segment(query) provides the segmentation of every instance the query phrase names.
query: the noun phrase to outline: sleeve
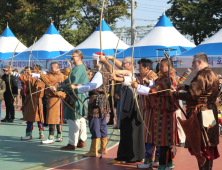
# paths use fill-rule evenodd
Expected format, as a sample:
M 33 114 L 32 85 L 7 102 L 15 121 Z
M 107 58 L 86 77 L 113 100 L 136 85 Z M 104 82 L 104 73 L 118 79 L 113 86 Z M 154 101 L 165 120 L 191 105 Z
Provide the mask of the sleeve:
M 192 81 L 192 82 L 189 87 L 188 91 L 184 92 L 175 92 L 173 93 L 174 97 L 176 97 L 178 99 L 186 101 L 190 99 L 197 100 L 200 96 L 201 95 L 207 90 L 204 88 L 208 87 L 208 86 L 203 76 L 201 75 L 197 75 L 196 79 Z M 208 81 L 211 82 L 213 81 Z
M 1 93 L 4 93 L 6 90 L 6 86 L 4 81 L 2 81 L 1 86 L 1 90 L 0 88 Z
M 137 90 L 137 94 L 148 96 L 151 88 L 155 85 L 155 82 L 150 80 L 150 82 L 149 86 L 139 85 L 141 84 L 138 85 Z
M 133 81 L 132 76 L 132 74 L 129 75 L 131 76 L 124 76 L 124 81 L 123 86 L 131 86 L 131 83 L 129 82 Z M 135 76 L 134 79 L 136 79 Z
M 103 84 L 102 74 L 99 72 L 97 72 L 91 81 L 92 82 L 89 82 L 83 85 L 77 86 L 78 90 L 79 93 L 83 93 L 91 91 L 99 87 Z
M 71 90 L 68 84 L 70 83 L 75 85 L 79 83 L 78 82 L 80 78 L 80 77 L 82 74 L 82 69 L 77 67 L 75 67 L 70 73 L 67 79 L 64 81 L 65 85 L 58 87 L 57 88 L 58 91 Z

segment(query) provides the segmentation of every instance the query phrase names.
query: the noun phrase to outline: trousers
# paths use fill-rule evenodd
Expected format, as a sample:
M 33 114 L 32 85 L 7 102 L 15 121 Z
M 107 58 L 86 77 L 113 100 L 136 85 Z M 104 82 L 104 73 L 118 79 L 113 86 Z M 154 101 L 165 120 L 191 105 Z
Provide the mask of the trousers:
M 69 119 L 67 120 L 69 128 L 69 144 L 75 146 L 77 146 L 78 141 L 79 137 L 82 141 L 85 141 L 87 138 L 86 124 L 86 120 L 83 118 L 79 118 L 81 119 L 73 120 Z
M 103 117 L 90 117 L 89 120 L 89 126 L 91 134 L 92 135 L 91 139 L 99 138 L 103 137 L 107 137 L 108 136 L 107 131 L 106 116 L 101 116 Z

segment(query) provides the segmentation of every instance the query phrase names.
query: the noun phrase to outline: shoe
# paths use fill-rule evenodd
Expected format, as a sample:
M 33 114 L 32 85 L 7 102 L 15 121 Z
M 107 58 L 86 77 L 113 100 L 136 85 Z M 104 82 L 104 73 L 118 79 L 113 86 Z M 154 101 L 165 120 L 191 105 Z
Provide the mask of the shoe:
M 4 119 L 0 121 L 2 122 L 8 122 L 8 119 L 4 118 Z
M 13 123 L 14 121 L 14 119 L 9 119 L 8 122 Z
M 174 163 L 169 163 L 168 162 L 167 167 L 172 168 L 173 168 L 175 167 Z
M 57 137 L 53 140 L 56 142 L 62 142 L 63 140 L 63 138 L 61 137 Z
M 181 143 L 177 146 L 180 147 L 184 147 L 185 145 L 185 143 Z
M 64 150 L 76 150 L 77 148 L 77 146 L 74 146 L 70 144 L 66 145 L 68 146 L 64 146 L 59 149 Z
M 127 162 L 125 161 L 120 161 L 113 159 L 115 160 L 110 160 L 106 163 L 111 164 L 125 164 Z
M 110 121 L 106 124 L 109 125 L 113 125 L 115 123 L 112 121 Z
M 44 139 L 44 135 L 42 133 L 40 136 L 39 134 L 39 139 Z
M 159 166 L 156 170 L 170 170 L 168 166 L 167 168 L 167 165 L 163 166 Z
M 85 148 L 86 146 L 85 142 L 80 139 L 79 140 L 77 146 L 77 148 Z
M 55 142 L 54 139 L 48 139 L 47 140 L 43 140 L 42 139 L 41 144 L 53 144 Z
M 19 124 L 27 124 L 27 121 L 23 121 Z
M 143 164 L 137 164 L 137 168 L 140 169 L 151 168 L 152 166 L 152 162 L 147 164 L 141 163 Z
M 102 154 L 103 150 L 105 155 L 106 153 L 107 155 L 107 147 L 106 149 L 107 141 L 107 137 L 101 137 L 103 138 L 99 138 L 101 139 L 101 143 L 100 148 L 98 151 L 98 153 Z
M 98 155 L 98 147 L 100 139 L 101 138 L 93 138 L 95 139 L 91 139 L 91 144 L 90 149 L 88 153 L 81 155 L 84 157 L 97 157 Z
M 23 136 L 25 137 L 21 137 L 21 140 L 32 140 L 32 136 Z
M 152 166 L 154 167 L 158 167 L 159 166 L 159 162 L 152 162 Z

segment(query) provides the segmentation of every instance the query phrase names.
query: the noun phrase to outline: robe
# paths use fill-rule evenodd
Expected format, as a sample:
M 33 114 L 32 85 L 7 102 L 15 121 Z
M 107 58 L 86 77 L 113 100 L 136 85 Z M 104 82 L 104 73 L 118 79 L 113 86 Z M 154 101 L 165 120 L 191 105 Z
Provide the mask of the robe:
M 27 96 L 23 106 L 24 110 L 23 120 L 30 122 L 34 122 L 39 121 L 42 123 L 44 122 L 43 110 L 42 103 L 42 99 L 41 99 L 44 95 L 44 93 L 45 83 L 39 79 L 31 77 L 29 78 L 27 74 L 23 73 L 25 74 L 21 74 L 19 79 L 26 84 L 27 87 L 26 92 Z M 29 88 L 30 88 L 29 84 L 32 84 L 31 85 L 31 93 L 33 93 L 37 91 L 40 91 L 32 95 L 32 101 L 31 99 L 30 92 Z M 30 79 L 30 83 L 29 82 Z M 33 100 L 33 104 L 32 102 Z

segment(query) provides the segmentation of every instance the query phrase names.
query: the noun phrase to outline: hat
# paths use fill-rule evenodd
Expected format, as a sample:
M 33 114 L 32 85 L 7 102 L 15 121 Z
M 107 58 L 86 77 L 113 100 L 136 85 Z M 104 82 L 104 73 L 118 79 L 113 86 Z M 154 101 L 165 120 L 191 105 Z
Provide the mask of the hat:
M 3 69 L 4 70 L 9 70 L 10 66 L 9 65 L 5 65 Z
M 96 52 L 98 53 L 92 53 L 94 54 L 92 55 L 96 57 L 93 57 L 94 58 L 92 59 L 97 61 L 97 65 L 98 64 L 100 60 L 99 56 L 101 56 L 101 52 Z M 104 55 L 106 54 L 102 53 L 103 56 L 106 56 Z

